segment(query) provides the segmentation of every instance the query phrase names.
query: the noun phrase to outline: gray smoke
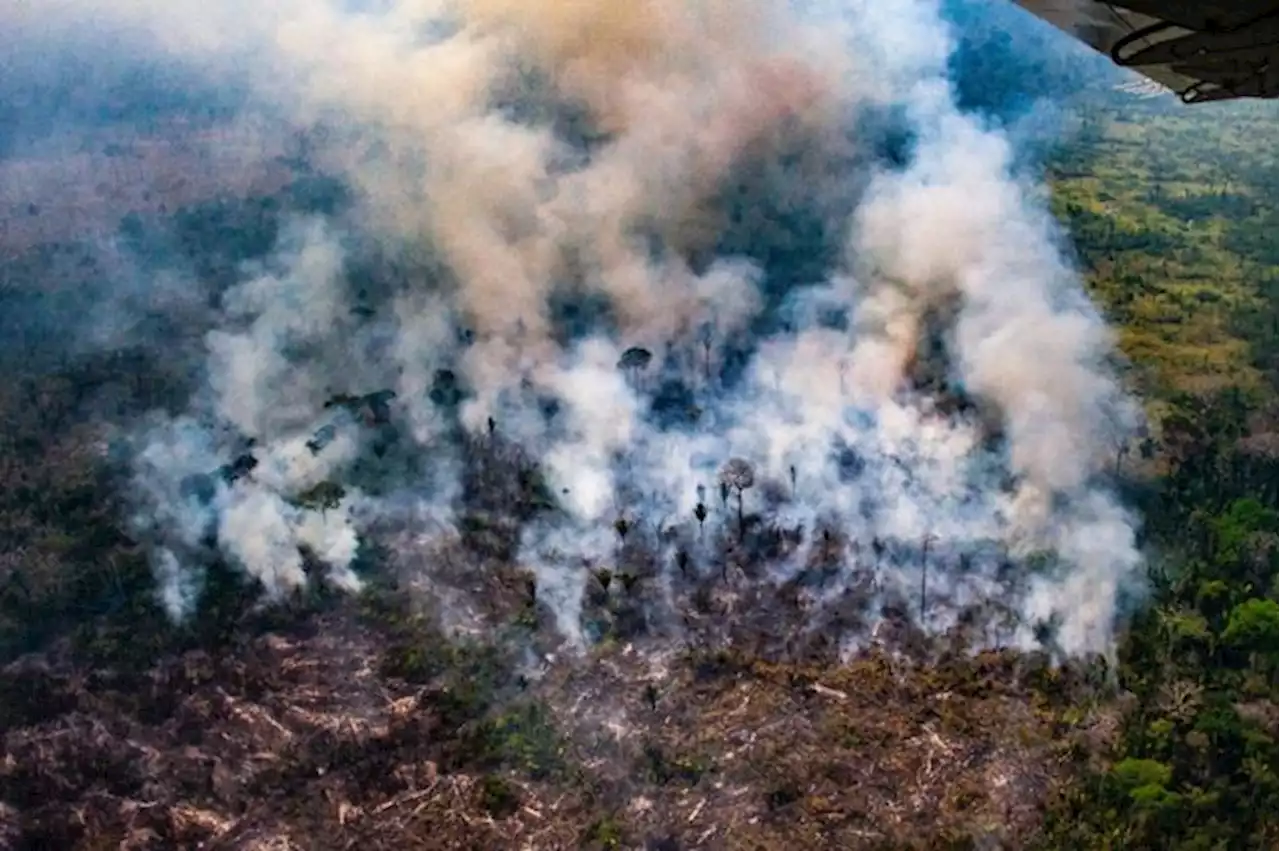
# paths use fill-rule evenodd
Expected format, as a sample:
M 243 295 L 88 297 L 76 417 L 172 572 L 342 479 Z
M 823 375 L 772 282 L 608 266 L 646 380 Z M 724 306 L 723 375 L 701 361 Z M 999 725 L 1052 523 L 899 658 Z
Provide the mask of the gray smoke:
M 1106 485 L 1106 460 L 1138 416 L 1106 367 L 1113 340 L 1057 249 L 1053 223 L 1032 189 L 1019 183 L 1006 137 L 957 110 L 945 69 L 952 39 L 932 2 L 854 2 L 403 0 L 354 11 L 326 2 L 192 4 L 143 0 L 106 7 L 66 0 L 49 8 L 53 22 L 0 16 L 0 24 L 78 27 L 85 11 L 141 49 L 179 56 L 210 74 L 247 72 L 258 105 L 301 127 L 326 127 L 315 162 L 352 184 L 359 200 L 354 218 L 292 223 L 264 268 L 245 269 L 205 339 L 205 383 L 182 417 L 160 417 L 137 441 L 138 528 L 153 542 L 162 600 L 176 618 L 195 611 L 202 567 L 214 550 L 261 582 L 271 599 L 308 584 L 312 561 L 334 586 L 359 588 L 353 565 L 361 535 L 386 524 L 411 525 L 418 547 L 454 535 L 468 445 L 501 438 L 537 464 L 556 508 L 524 522 L 514 560 L 535 573 L 537 593 L 568 640 L 583 644 L 583 601 L 592 572 L 618 559 L 617 519 L 651 528 L 663 587 L 672 588 L 672 554 L 683 549 L 706 571 L 735 526 L 736 501 L 799 535 L 755 581 L 784 584 L 805 568 L 820 528 L 838 529 L 846 585 L 872 563 L 871 544 L 902 551 L 875 563 L 877 595 L 912 597 L 921 564 L 934 564 L 931 593 L 953 604 L 926 610 L 927 627 L 946 628 L 953 609 L 1011 592 L 1000 571 L 1008 559 L 1039 565 L 1016 590 L 1026 642 L 1035 622 L 1056 617 L 1066 652 L 1107 651 L 1117 592 L 1138 564 L 1132 520 Z M 422 262 L 379 292 L 356 296 L 346 274 L 362 239 Z M 905 165 L 889 165 L 873 151 L 888 115 L 909 141 Z M 719 472 L 731 457 L 750 462 L 754 482 L 721 505 Z M 569 329 L 556 304 L 603 305 Z M 379 445 L 390 422 L 402 429 L 392 450 Z M 804 243 L 801 216 L 822 236 Z

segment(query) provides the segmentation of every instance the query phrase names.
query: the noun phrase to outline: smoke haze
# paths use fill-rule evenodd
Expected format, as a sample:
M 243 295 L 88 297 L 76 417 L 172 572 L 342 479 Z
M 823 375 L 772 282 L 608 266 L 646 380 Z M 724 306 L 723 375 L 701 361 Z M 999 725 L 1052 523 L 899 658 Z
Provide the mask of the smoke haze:
M 445 607 L 457 605 L 432 583 L 445 549 L 477 515 L 514 515 L 512 560 L 534 573 L 536 594 L 563 639 L 580 646 L 598 638 L 588 616 L 598 572 L 646 555 L 647 617 L 656 631 L 680 632 L 673 608 L 693 576 L 741 575 L 752 588 L 792 584 L 834 546 L 841 567 L 814 595 L 807 629 L 839 631 L 822 608 L 868 578 L 875 603 L 905 599 L 929 629 L 947 629 L 964 607 L 1010 599 L 1020 616 L 1002 641 L 1031 642 L 1037 622 L 1055 621 L 1058 645 L 1069 654 L 1109 650 L 1117 594 L 1139 564 L 1132 519 L 1108 487 L 1108 462 L 1139 416 L 1107 368 L 1113 341 L 1061 251 L 1052 218 L 1020 176 L 1010 137 L 957 106 L 952 33 L 934 2 L 731 0 L 398 0 L 359 4 L 281 0 L 263 4 L 64 0 L 0 13 L 0 26 L 35 40 L 74 41 L 90 29 L 236 91 L 281 134 L 305 132 L 310 165 L 350 187 L 349 208 L 288 221 L 263 260 L 243 266 L 207 309 L 170 297 L 202 334 L 192 362 L 195 389 L 186 407 L 127 424 L 136 532 L 152 545 L 160 598 L 175 619 L 195 614 L 208 564 L 222 558 L 258 581 L 271 601 L 317 580 L 356 591 L 361 540 L 383 534 Z M 517 458 L 543 496 L 536 513 L 475 504 L 475 483 L 496 457 Z M 749 464 L 750 481 L 721 474 L 731 458 Z M 158 293 L 176 286 L 173 272 L 154 275 Z M 139 326 L 113 318 L 113 340 Z

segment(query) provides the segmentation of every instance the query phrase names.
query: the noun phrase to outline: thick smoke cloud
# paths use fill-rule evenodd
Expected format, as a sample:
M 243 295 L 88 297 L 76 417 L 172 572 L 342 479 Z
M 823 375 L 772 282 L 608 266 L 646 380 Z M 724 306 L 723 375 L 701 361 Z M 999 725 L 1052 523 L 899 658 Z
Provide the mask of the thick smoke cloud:
M 615 563 L 631 527 L 652 541 L 661 603 L 678 593 L 679 573 L 741 569 L 761 584 L 794 581 L 823 545 L 843 550 L 837 590 L 871 569 L 877 597 L 913 599 L 922 568 L 932 572 L 925 626 L 945 628 L 959 607 L 1012 593 L 1023 614 L 1015 640 L 1029 641 L 1036 621 L 1057 618 L 1064 651 L 1106 651 L 1117 591 L 1138 563 L 1131 520 L 1106 487 L 1106 461 L 1137 415 L 1105 367 L 1112 340 L 1059 253 L 1051 219 L 1016 175 L 1009 139 L 958 108 L 949 63 L 954 40 L 934 3 L 613 0 L 402 0 L 353 10 L 329 2 L 52 4 L 53 21 L 15 20 L 17 29 L 100 26 L 140 50 L 183 60 L 206 75 L 246 77 L 254 106 L 312 132 L 314 164 L 351 185 L 357 201 L 350 216 L 292 222 L 269 257 L 223 294 L 204 341 L 203 384 L 181 416 L 159 415 L 135 436 L 136 526 L 153 545 L 162 601 L 178 619 L 196 611 L 204 565 L 218 553 L 281 598 L 314 576 L 354 590 L 360 536 L 395 527 L 425 551 L 458 534 L 475 447 L 496 444 L 537 466 L 550 509 L 522 519 L 513 559 L 535 573 L 537 595 L 570 643 L 590 641 L 582 614 L 594 571 Z M 358 286 L 352 276 L 372 244 L 405 271 Z M 750 554 L 765 533 L 747 520 L 787 532 L 768 558 Z M 720 482 L 731 458 L 750 463 L 750 487 Z

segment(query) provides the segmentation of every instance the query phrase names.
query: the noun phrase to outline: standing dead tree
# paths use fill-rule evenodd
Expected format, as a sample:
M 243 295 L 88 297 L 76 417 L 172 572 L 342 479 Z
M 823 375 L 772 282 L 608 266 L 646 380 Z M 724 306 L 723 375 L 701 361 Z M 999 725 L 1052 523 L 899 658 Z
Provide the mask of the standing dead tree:
M 643 347 L 635 346 L 624 351 L 618 362 L 617 367 L 630 375 L 633 384 L 638 384 L 642 372 L 648 367 L 652 360 L 652 353 Z
M 720 481 L 722 488 L 732 489 L 737 495 L 737 507 L 739 534 L 739 541 L 743 539 L 745 531 L 745 524 L 743 506 L 743 495 L 745 490 L 751 488 L 755 482 L 755 474 L 754 469 L 750 463 L 744 459 L 736 457 L 730 459 L 720 471 Z

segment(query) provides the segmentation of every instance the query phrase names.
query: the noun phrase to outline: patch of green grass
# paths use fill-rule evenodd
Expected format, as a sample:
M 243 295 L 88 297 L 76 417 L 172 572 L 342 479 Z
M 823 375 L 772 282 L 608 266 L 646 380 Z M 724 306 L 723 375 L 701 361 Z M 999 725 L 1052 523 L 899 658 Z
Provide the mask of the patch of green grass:
M 668 754 L 661 746 L 655 743 L 649 743 L 644 746 L 638 770 L 651 781 L 659 785 L 678 783 L 694 786 L 708 773 L 714 769 L 710 761 L 696 756 L 677 756 Z
M 567 745 L 552 721 L 547 707 L 542 703 L 526 702 L 507 709 L 494 717 L 481 722 L 472 734 L 475 756 L 483 763 L 510 768 L 521 772 L 534 779 L 545 779 L 564 775 L 569 767 Z
M 583 847 L 595 851 L 615 851 L 622 848 L 626 839 L 626 833 L 621 822 L 610 816 L 605 816 L 592 823 L 583 834 Z
M 479 796 L 481 805 L 485 811 L 496 818 L 505 818 L 511 816 L 519 809 L 520 803 L 519 793 L 510 781 L 500 776 L 490 774 L 482 778 L 479 789 Z

